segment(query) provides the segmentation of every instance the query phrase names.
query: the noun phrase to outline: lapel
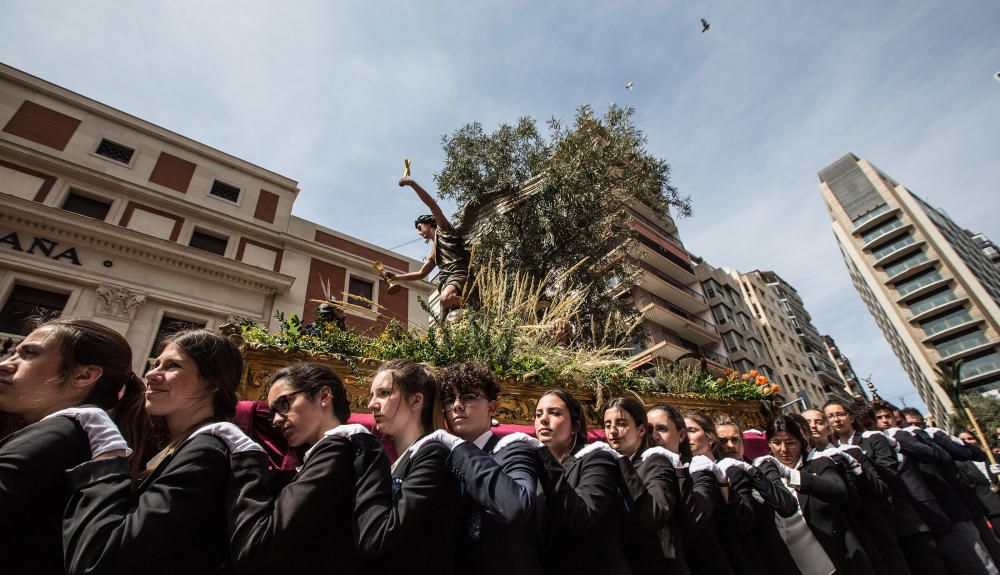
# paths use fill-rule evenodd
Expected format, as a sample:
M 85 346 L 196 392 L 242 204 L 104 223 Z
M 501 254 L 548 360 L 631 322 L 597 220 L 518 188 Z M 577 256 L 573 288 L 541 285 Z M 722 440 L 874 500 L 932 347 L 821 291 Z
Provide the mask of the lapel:
M 405 478 L 408 472 L 412 460 L 411 456 L 412 452 L 408 450 L 392 465 L 392 477 L 395 478 L 400 477 Z
M 497 435 L 491 433 L 491 437 L 484 446 L 483 451 L 487 454 L 493 456 L 493 451 L 496 445 L 500 441 Z
M 808 506 L 810 497 L 808 493 L 803 492 L 800 490 L 795 490 L 797 494 L 802 512 L 804 517 L 808 520 L 809 512 Z M 804 460 L 799 469 L 800 474 L 804 474 L 808 473 L 809 462 Z

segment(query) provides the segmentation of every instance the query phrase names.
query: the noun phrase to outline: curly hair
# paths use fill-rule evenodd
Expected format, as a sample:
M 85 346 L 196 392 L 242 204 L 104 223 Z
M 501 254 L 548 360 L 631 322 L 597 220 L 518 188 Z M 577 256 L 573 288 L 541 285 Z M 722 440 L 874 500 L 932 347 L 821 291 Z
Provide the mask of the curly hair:
M 448 365 L 439 374 L 438 378 L 441 395 L 445 405 L 454 401 L 455 397 L 466 393 L 473 388 L 479 388 L 487 398 L 492 401 L 497 399 L 501 390 L 500 384 L 496 376 L 490 370 L 479 364 L 471 362 L 460 362 Z
M 436 218 L 432 215 L 422 215 L 417 217 L 415 221 L 415 227 L 419 227 L 420 224 L 428 224 L 436 228 L 437 226 Z

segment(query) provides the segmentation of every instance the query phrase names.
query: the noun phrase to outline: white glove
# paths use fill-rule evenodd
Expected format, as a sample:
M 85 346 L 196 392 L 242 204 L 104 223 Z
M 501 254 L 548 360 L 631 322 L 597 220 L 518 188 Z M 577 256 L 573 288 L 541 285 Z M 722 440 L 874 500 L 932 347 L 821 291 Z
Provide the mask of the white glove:
M 895 441 L 895 435 L 899 433 L 901 429 L 897 427 L 891 427 L 881 432 L 886 436 L 891 439 Z
M 957 437 L 952 435 L 947 435 L 948 438 L 953 442 L 959 445 L 968 445 L 964 441 Z
M 898 428 L 891 428 L 885 432 L 873 431 L 866 431 L 862 433 L 863 437 L 868 438 L 877 435 L 881 435 L 886 438 L 889 443 L 894 449 L 898 447 L 898 441 L 894 438 L 895 432 L 888 434 L 891 429 L 896 429 L 898 432 Z
M 416 441 L 408 450 L 413 452 L 414 454 L 418 452 L 421 447 L 429 443 L 440 443 L 446 446 L 449 450 L 453 450 L 458 445 L 464 442 L 462 439 L 449 433 L 445 430 L 439 429 L 428 434 Z
M 665 457 L 670 461 L 674 468 L 678 468 L 683 467 L 683 464 L 680 455 L 670 451 L 663 447 L 659 446 L 655 446 L 646 449 L 642 454 L 640 458 L 644 461 L 651 456 L 661 456 Z
M 255 451 L 264 452 L 263 448 L 247 436 L 239 427 L 232 423 L 228 422 L 217 422 L 203 426 L 194 432 L 191 436 L 202 434 L 215 436 L 223 441 L 226 445 L 231 454 L 249 451 Z
M 575 454 L 576 459 L 581 459 L 591 452 L 604 451 L 609 453 L 617 459 L 620 459 L 624 457 L 622 454 L 610 447 L 606 442 L 596 441 L 585 446 Z
M 837 454 L 846 462 L 849 467 L 849 471 L 855 475 L 860 475 L 863 473 L 863 469 L 858 459 L 857 459 L 845 449 L 841 448 L 837 448 Z
M 749 463 L 732 458 L 724 458 L 715 463 L 725 474 L 729 468 L 736 467 L 742 469 L 748 473 L 752 471 L 753 467 Z
M 726 480 L 726 475 L 708 456 L 698 455 L 693 457 L 689 466 L 689 472 L 692 474 L 699 472 L 711 472 L 715 477 L 717 481 L 722 482 Z
M 47 416 L 43 419 L 59 416 L 64 416 L 76 420 L 88 436 L 92 457 L 111 451 L 124 450 L 126 456 L 131 455 L 132 451 L 129 447 L 115 424 L 104 410 L 96 407 L 74 407 L 61 410 Z
M 989 467 L 990 472 L 996 475 L 996 474 L 1000 474 L 1000 464 L 990 464 Z
M 360 424 L 343 424 L 325 432 L 324 435 L 329 436 L 340 437 L 348 439 L 354 435 L 359 434 L 370 434 L 370 431 L 364 426 Z
M 525 443 L 534 448 L 542 447 L 543 445 L 539 440 L 522 432 L 514 432 L 500 439 L 494 448 L 494 452 L 498 452 L 510 445 L 514 443 Z
M 923 429 L 932 437 L 939 433 L 947 436 L 948 434 L 943 430 L 936 427 L 930 426 Z
M 912 425 L 905 428 L 904 427 L 904 431 L 906 431 L 914 435 L 917 435 L 917 432 L 921 431 L 925 431 L 923 429 L 915 425 Z
M 770 461 L 776 466 L 780 476 L 787 479 L 791 476 L 792 469 L 783 464 L 771 455 L 765 455 L 757 458 L 753 461 L 755 467 L 760 467 L 763 462 Z

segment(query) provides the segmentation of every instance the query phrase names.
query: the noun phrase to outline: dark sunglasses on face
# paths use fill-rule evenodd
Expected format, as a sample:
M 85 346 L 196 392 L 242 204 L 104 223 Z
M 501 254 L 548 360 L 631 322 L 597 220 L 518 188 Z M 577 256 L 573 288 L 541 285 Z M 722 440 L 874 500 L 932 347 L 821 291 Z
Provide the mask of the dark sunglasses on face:
M 270 413 L 270 420 L 273 422 L 275 415 L 279 415 L 286 416 L 291 407 L 291 398 L 296 395 L 304 392 L 307 390 L 299 390 L 284 394 L 278 397 L 273 403 L 269 405 Z

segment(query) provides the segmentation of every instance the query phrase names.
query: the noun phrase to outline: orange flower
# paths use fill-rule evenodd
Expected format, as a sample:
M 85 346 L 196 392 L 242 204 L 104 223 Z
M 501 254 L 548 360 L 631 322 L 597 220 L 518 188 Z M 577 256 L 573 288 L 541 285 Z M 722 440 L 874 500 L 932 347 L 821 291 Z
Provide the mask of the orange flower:
M 728 368 L 723 371 L 723 375 L 727 377 L 736 373 L 735 370 L 731 369 L 732 368 Z
M 723 383 L 724 379 L 720 377 L 716 379 L 717 384 L 718 383 Z
M 759 374 L 760 373 L 756 370 L 750 370 L 749 372 L 749 376 L 752 377 L 757 377 Z
M 742 374 L 741 379 L 744 382 L 749 380 L 750 376 L 749 374 Z
M 772 384 L 771 388 L 769 389 L 773 390 L 771 391 L 776 393 L 781 391 L 781 387 L 780 386 L 776 384 Z
M 765 376 L 757 376 L 756 379 L 756 385 L 761 386 L 766 385 L 768 382 L 768 378 Z

